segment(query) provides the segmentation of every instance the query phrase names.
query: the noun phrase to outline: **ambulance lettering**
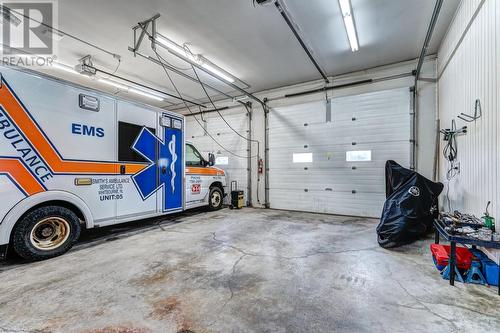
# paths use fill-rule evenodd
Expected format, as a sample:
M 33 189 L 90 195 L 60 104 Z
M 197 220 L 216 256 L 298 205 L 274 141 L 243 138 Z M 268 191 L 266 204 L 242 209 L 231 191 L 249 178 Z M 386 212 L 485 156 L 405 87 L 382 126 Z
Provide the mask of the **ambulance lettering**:
M 2 108 L 0 108 L 0 134 L 2 139 L 7 141 L 12 149 L 12 156 L 8 157 L 19 157 L 29 169 L 29 170 L 40 182 L 44 183 L 54 176 L 47 165 L 32 147 L 30 143 L 25 139 Z
M 103 128 L 86 125 L 84 124 L 72 123 L 71 126 L 71 132 L 76 135 L 80 135 L 87 136 L 97 137 L 101 138 L 104 137 L 104 130 Z

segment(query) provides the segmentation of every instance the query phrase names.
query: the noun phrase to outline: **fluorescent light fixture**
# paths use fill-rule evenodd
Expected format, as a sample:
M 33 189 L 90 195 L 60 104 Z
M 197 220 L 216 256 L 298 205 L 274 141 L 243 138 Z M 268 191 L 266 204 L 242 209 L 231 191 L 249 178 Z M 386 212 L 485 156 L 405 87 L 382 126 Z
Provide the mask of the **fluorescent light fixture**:
M 76 71 L 70 66 L 59 63 L 54 62 L 52 65 L 52 67 L 58 69 L 58 70 L 62 70 L 73 74 L 81 74 Z
M 115 81 L 103 78 L 100 78 L 98 81 L 111 86 L 115 87 L 124 91 L 132 93 L 146 97 L 159 101 L 163 101 L 165 99 L 154 94 L 125 85 Z
M 162 101 L 165 99 L 158 96 L 141 90 L 133 88 L 129 88 L 129 92 L 136 94 L 153 99 L 158 101 Z
M 120 83 L 119 83 L 115 81 L 110 80 L 103 78 L 101 78 L 97 80 L 100 82 L 111 86 L 112 86 L 122 90 L 127 91 L 129 90 L 129 87 Z
M 207 63 L 203 63 L 202 66 L 202 67 L 221 78 L 229 82 L 233 83 L 235 80 L 231 77 L 227 75 L 220 70 L 213 66 Z
M 351 5 L 350 0 L 338 0 L 341 10 L 345 27 L 351 48 L 352 52 L 358 51 L 359 47 L 356 30 L 351 9 Z
M 195 56 L 191 54 L 186 50 L 185 49 L 174 42 L 163 36 L 159 34 L 157 34 L 155 40 L 160 44 L 165 47 L 169 50 L 181 56 L 188 58 L 189 60 L 197 62 Z
M 176 54 L 186 58 L 191 61 L 196 63 L 213 74 L 231 83 L 235 82 L 235 79 L 233 78 L 224 71 L 203 58 L 202 56 L 198 55 L 193 55 L 187 50 L 182 47 L 169 39 L 157 33 L 155 38 L 156 42 L 168 49 L 170 51 Z

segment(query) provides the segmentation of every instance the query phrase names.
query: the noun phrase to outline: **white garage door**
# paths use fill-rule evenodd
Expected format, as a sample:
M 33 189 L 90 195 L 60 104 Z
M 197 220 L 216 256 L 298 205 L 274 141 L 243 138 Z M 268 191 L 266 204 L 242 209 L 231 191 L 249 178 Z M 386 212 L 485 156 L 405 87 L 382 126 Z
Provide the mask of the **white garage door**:
M 216 157 L 216 166 L 224 170 L 226 173 L 229 187 L 230 181 L 237 181 L 238 188 L 244 191 L 245 195 L 245 203 L 247 202 L 248 184 L 247 174 L 248 162 L 247 158 L 236 157 L 223 149 L 206 134 L 203 129 L 196 121 L 193 116 L 186 116 L 186 140 L 194 144 L 197 149 L 203 153 L 214 153 Z M 227 126 L 219 115 L 215 111 L 202 115 L 205 122 L 206 129 L 212 136 L 228 150 L 236 154 L 244 157 L 248 157 L 248 141 L 240 137 Z M 246 109 L 242 107 L 233 109 L 220 111 L 228 123 L 239 133 L 248 138 L 249 131 L 249 120 Z M 195 117 L 203 124 L 201 115 L 199 114 Z M 229 195 L 226 199 L 226 203 L 228 203 Z
M 336 98 L 331 100 L 331 122 L 327 122 L 327 104 L 325 100 L 290 106 L 274 108 L 270 111 L 269 130 L 269 165 L 270 171 L 269 195 L 271 208 L 360 216 L 380 217 L 385 195 L 384 167 L 386 160 L 392 159 L 408 168 L 410 157 L 410 93 L 408 88 L 404 88 Z

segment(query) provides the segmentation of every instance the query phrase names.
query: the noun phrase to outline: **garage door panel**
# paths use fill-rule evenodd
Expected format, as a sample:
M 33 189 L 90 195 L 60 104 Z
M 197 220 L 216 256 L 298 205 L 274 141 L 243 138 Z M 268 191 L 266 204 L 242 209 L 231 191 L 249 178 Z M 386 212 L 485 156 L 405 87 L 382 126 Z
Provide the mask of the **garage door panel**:
M 247 141 L 240 137 L 233 134 L 214 136 L 215 140 L 216 140 L 224 147 L 232 152 L 237 153 L 238 155 L 247 156 Z M 199 147 L 203 147 L 205 150 L 213 152 L 221 151 L 222 152 L 224 151 L 219 144 L 213 141 L 212 137 L 206 136 L 198 136 L 200 137 L 191 138 L 190 141 L 195 142 L 199 145 L 198 149 L 201 150 Z M 204 148 L 210 148 L 209 150 Z
M 248 130 L 248 121 L 247 116 L 243 114 L 233 115 L 230 116 L 224 115 L 224 119 L 229 123 L 229 125 L 239 132 L 246 131 Z M 209 127 L 213 129 L 218 130 L 228 128 L 227 124 L 219 117 L 214 118 L 205 118 Z
M 272 116 L 269 120 L 269 126 L 275 129 L 282 127 L 301 126 L 305 123 L 324 123 L 326 119 L 326 100 L 294 105 L 291 106 L 272 108 L 270 112 Z
M 385 124 L 384 122 L 369 124 L 359 124 L 352 121 L 344 126 L 335 126 L 327 124 L 311 126 L 273 129 L 269 136 L 269 140 L 273 147 L 285 147 L 309 145 L 320 145 L 326 142 L 334 142 L 337 144 L 343 144 L 355 142 L 382 142 L 398 140 L 409 141 L 409 115 L 405 115 L 406 122 Z
M 326 103 L 322 101 L 272 109 L 270 114 L 269 141 L 270 206 L 275 208 L 378 217 L 385 198 L 384 168 L 387 160 L 395 160 L 404 166 L 408 166 L 410 153 L 410 100 L 409 89 L 405 88 L 351 96 L 340 97 L 332 100 L 332 122 L 326 122 Z M 370 151 L 371 157 L 368 161 L 346 161 L 346 153 L 350 151 Z M 312 162 L 304 163 L 294 163 L 293 155 L 302 153 L 312 153 Z
M 357 115 L 353 114 L 353 115 L 340 120 L 337 119 L 327 122 L 323 118 L 321 121 L 313 122 L 308 119 L 297 124 L 281 123 L 277 123 L 275 127 L 273 127 L 276 133 L 282 132 L 291 129 L 308 129 L 313 130 L 318 127 L 326 128 L 331 128 L 331 130 L 338 130 L 364 127 L 373 128 L 374 125 L 385 125 L 387 118 L 376 114 Z M 390 116 L 390 124 L 397 125 L 405 127 L 409 127 L 408 119 L 410 115 L 408 110 L 404 110 L 404 112 L 395 113 Z
M 350 193 L 330 192 L 316 192 L 312 191 L 308 192 L 297 190 L 273 190 L 270 195 L 271 208 L 303 211 L 311 211 L 321 213 L 348 215 L 353 215 L 360 214 L 357 216 L 365 216 L 380 217 L 383 204 L 385 199 L 385 195 L 381 193 L 358 193 L 354 194 Z
M 270 178 L 270 188 L 290 189 L 326 190 L 346 192 L 356 191 L 371 192 L 384 192 L 385 187 L 384 174 L 380 172 L 374 173 L 369 170 L 365 170 L 358 172 L 360 170 L 340 170 L 336 172 L 329 170 L 315 171 L 311 172 L 302 170 L 291 172 Z M 300 183 L 297 182 L 297 178 L 301 179 Z
M 402 115 L 408 115 L 409 111 L 409 92 L 407 88 L 397 89 L 398 90 L 376 92 L 359 95 L 343 97 L 331 100 L 331 118 L 333 123 L 340 122 L 351 122 L 353 117 L 359 120 L 378 118 L 392 118 Z M 325 122 L 327 109 L 325 100 L 283 107 L 272 108 L 271 113 L 273 117 L 270 120 L 270 127 L 277 129 L 281 127 L 302 126 L 306 123 L 311 124 L 320 124 Z
M 187 134 L 186 138 L 189 140 L 190 137 L 195 136 L 195 137 L 204 135 L 204 131 L 203 127 L 198 124 L 193 118 L 194 117 L 187 117 L 186 120 L 186 128 Z
M 387 142 L 389 143 L 350 145 L 320 147 L 310 147 L 306 148 L 302 147 L 292 148 L 274 148 L 270 150 L 270 154 L 274 157 L 270 160 L 269 168 L 272 173 L 277 169 L 286 169 L 286 170 L 307 168 L 312 169 L 318 168 L 322 169 L 331 168 L 350 168 L 354 166 L 358 168 L 366 167 L 377 168 L 383 168 L 387 160 L 393 160 L 398 161 L 404 164 L 409 159 L 410 150 L 408 142 Z M 371 161 L 346 162 L 346 151 L 371 151 Z M 293 163 L 293 153 L 313 153 L 313 163 Z M 406 147 L 399 147 L 402 145 Z
M 225 152 L 220 152 L 222 153 L 217 153 L 215 154 L 216 160 L 216 166 L 220 168 L 225 170 L 228 169 L 235 169 L 246 170 L 247 168 L 247 160 L 231 156 Z M 227 164 L 224 163 L 227 161 Z
M 205 127 L 201 127 L 192 116 L 188 116 L 186 122 L 187 140 L 191 141 L 201 153 L 214 153 L 216 160 L 216 167 L 225 171 L 229 187 L 231 181 L 237 181 L 240 189 L 244 190 L 246 203 L 248 188 L 248 180 L 247 175 L 248 161 L 247 157 L 248 153 L 247 145 L 248 141 L 242 138 L 228 127 L 228 126 L 217 113 L 213 112 L 203 114 L 203 122 L 200 114 L 196 116 Z M 224 118 L 238 133 L 244 136 L 248 136 L 248 119 L 246 110 L 242 108 L 221 111 Z M 209 136 L 205 132 L 204 128 L 221 144 L 229 151 L 243 157 L 237 157 L 226 151 Z M 227 196 L 224 202 L 229 203 L 230 198 Z
M 366 115 L 389 118 L 399 113 L 408 113 L 410 109 L 409 104 L 410 101 L 409 88 L 402 88 L 400 89 L 388 90 L 368 93 L 360 95 L 356 95 L 348 96 L 332 99 L 332 114 L 334 114 L 333 119 L 338 119 L 339 120 L 349 118 L 353 115 L 361 116 Z M 335 112 L 335 110 L 340 110 L 340 112 Z

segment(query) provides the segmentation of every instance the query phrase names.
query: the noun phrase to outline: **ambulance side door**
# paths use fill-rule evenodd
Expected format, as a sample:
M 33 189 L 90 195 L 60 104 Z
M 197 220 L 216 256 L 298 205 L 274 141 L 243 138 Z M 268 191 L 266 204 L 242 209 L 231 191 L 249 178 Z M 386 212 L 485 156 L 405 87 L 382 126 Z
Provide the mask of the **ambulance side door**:
M 133 149 L 133 145 L 138 138 L 144 128 L 156 136 L 159 131 L 158 125 L 157 114 L 144 107 L 123 101 L 117 101 L 117 147 L 118 161 L 123 164 L 134 163 L 149 165 L 156 162 L 156 153 L 153 157 L 153 162 L 148 161 L 146 158 Z M 140 191 L 139 186 L 149 187 L 145 184 L 138 183 L 133 181 L 131 176 L 122 175 L 117 177 L 119 180 L 115 186 L 118 190 L 120 195 L 117 201 L 117 218 L 120 219 L 136 216 L 143 216 L 157 213 L 157 192 L 153 190 L 143 198 Z M 147 180 L 152 182 L 151 188 L 155 189 L 158 185 L 157 175 Z

